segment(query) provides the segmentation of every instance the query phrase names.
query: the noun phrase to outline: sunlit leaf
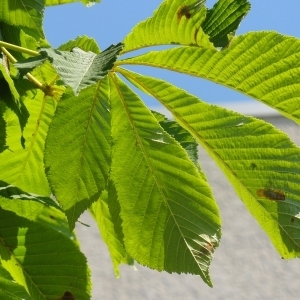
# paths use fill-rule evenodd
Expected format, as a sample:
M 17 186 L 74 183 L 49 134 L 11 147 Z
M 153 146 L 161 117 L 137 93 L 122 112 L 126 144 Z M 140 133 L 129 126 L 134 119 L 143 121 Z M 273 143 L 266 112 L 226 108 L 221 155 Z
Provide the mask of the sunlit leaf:
M 87 6 L 91 6 L 96 3 L 98 3 L 102 0 L 45 0 L 45 5 L 50 6 L 55 5 L 66 4 L 76 2 L 81 2 Z
M 58 106 L 47 136 L 45 152 L 45 159 L 46 171 L 53 193 L 64 210 L 68 218 L 71 230 L 72 230 L 77 219 L 93 202 L 98 200 L 101 192 L 105 187 L 108 176 L 110 161 L 110 117 L 108 97 L 108 82 L 106 77 L 96 85 L 91 86 L 80 92 L 79 96 L 74 96 L 72 92 L 68 89 L 59 102 Z
M 88 36 L 80 36 L 75 39 L 76 40 L 71 40 L 66 43 L 59 46 L 58 50 L 65 51 L 70 51 L 75 47 L 77 47 L 85 51 L 90 51 L 96 54 L 98 54 L 100 53 L 100 49 L 95 39 L 87 37 Z
M 0 297 L 1 299 L 10 300 L 30 300 L 30 297 L 24 288 L 20 285 L 16 283 L 10 275 L 8 271 L 3 268 L 1 264 L 0 267 Z
M 200 175 L 182 147 L 169 135 L 161 128 L 155 118 L 138 97 L 123 83 L 116 77 L 112 76 L 111 85 L 112 135 L 113 141 L 111 177 L 115 184 L 121 208 L 121 217 L 123 221 L 124 242 L 128 254 L 142 264 L 161 271 L 199 274 L 207 284 L 211 285 L 208 268 L 212 257 L 213 249 L 218 246 L 220 238 L 220 221 L 218 209 L 206 180 Z
M 0 209 L 0 250 L 1 262 L 3 266 L 11 275 L 18 284 L 22 285 L 31 297 L 30 299 L 56 299 L 67 290 L 73 293 L 76 299 L 90 299 L 90 272 L 88 268 L 86 259 L 73 242 L 66 236 L 50 228 L 17 216 L 11 212 Z
M 44 0 L 20 0 L 16 1 L 6 0 L 1 0 L 0 5 L 0 21 L 6 23 L 10 25 L 26 27 L 32 30 L 37 33 L 40 37 L 44 37 L 42 26 L 43 15 L 44 9 Z
M 283 115 L 291 119 L 300 124 L 300 110 L 299 106 L 300 96 L 300 40 L 296 38 L 282 35 L 275 32 L 253 32 L 234 38 L 229 48 L 223 51 L 212 50 L 194 47 L 183 47 L 161 51 L 155 51 L 129 59 L 118 62 L 118 64 L 128 64 L 154 66 L 207 79 L 225 86 L 245 94 L 262 102 L 274 108 Z
M 300 176 L 300 149 L 292 143 L 288 136 L 268 123 L 251 117 L 247 117 L 214 105 L 207 104 L 177 87 L 158 79 L 143 76 L 130 72 L 119 70 L 127 77 L 156 98 L 169 109 L 178 123 L 191 133 L 216 162 L 225 174 L 249 210 L 269 236 L 277 250 L 283 258 L 289 258 L 300 257 L 300 231 L 299 200 L 300 188 L 299 184 Z
M 202 5 L 204 1 L 186 0 L 188 1 L 176 0 L 165 0 L 154 13 L 154 15 L 146 20 L 141 22 L 133 28 L 131 33 L 127 35 L 124 41 L 125 46 L 122 53 L 135 50 L 144 47 L 159 45 L 175 44 L 188 45 L 195 45 L 212 49 L 214 48 L 210 41 L 208 36 L 204 33 L 201 27 L 201 23 L 204 21 L 206 14 L 206 9 L 204 5 Z M 185 8 L 190 5 L 196 5 L 196 8 L 187 13 L 182 13 Z M 201 5 L 197 6 L 198 1 Z

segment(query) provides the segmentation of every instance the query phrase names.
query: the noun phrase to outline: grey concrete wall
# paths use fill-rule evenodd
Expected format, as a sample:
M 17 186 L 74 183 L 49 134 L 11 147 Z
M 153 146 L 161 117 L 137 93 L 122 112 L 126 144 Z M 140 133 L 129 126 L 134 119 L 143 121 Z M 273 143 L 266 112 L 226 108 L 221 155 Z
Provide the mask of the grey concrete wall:
M 91 229 L 78 224 L 77 230 L 83 251 L 86 255 L 91 266 L 93 285 L 93 300 L 109 300 L 114 299 L 127 300 L 150 299 L 172 300 L 207 299 L 211 300 L 220 299 L 242 300 L 247 299 L 300 299 L 300 260 L 292 260 L 288 261 L 281 259 L 263 231 L 259 227 L 257 223 L 248 212 L 216 165 L 204 152 L 200 150 L 200 162 L 207 175 L 220 209 L 223 222 L 223 235 L 220 246 L 215 253 L 211 268 L 211 275 L 214 287 L 210 288 L 197 276 L 162 273 L 137 265 L 136 270 L 127 266 L 121 266 L 121 279 L 115 279 L 112 266 L 106 247 L 99 237 L 98 230 L 93 222 L 86 213 L 79 219 L 91 225 Z M 300 145 L 299 127 L 291 122 L 280 117 L 265 118 L 290 135 L 294 142 Z

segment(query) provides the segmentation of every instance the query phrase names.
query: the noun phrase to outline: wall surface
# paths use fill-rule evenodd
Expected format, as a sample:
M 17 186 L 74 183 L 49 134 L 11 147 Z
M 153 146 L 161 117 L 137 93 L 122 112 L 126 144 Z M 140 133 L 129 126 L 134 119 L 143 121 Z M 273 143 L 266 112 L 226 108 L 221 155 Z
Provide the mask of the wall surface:
M 78 224 L 77 230 L 83 251 L 86 255 L 91 266 L 93 282 L 93 300 L 136 300 L 143 299 L 156 300 L 207 299 L 212 300 L 221 299 L 239 300 L 266 299 L 279 300 L 288 299 L 299 299 L 300 273 L 300 260 L 283 260 L 277 253 L 265 234 L 243 205 L 221 172 L 214 163 L 204 152 L 200 150 L 200 163 L 205 172 L 212 187 L 216 199 L 219 205 L 223 222 L 223 235 L 220 246 L 215 253 L 211 268 L 211 277 L 214 285 L 212 289 L 205 284 L 197 276 L 169 274 L 165 272 L 160 273 L 136 264 L 136 270 L 127 266 L 121 266 L 121 279 L 115 279 L 112 266 L 106 247 L 99 237 L 98 230 L 87 213 L 83 215 L 80 220 L 91 225 L 90 229 Z M 296 144 L 300 145 L 299 127 L 291 122 L 280 117 L 265 117 L 265 119 L 290 135 L 292 139 Z

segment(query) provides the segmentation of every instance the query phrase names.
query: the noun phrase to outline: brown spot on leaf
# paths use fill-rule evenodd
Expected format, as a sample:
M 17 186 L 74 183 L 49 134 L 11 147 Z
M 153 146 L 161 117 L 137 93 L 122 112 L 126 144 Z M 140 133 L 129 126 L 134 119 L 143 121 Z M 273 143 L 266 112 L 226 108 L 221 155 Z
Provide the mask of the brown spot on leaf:
M 262 189 L 258 189 L 256 193 L 257 193 L 257 197 L 258 196 L 261 198 L 265 198 L 270 200 L 279 201 L 284 201 L 285 199 L 285 195 L 283 191 L 277 189 L 265 188 L 260 188 Z
M 63 296 L 62 299 L 63 300 L 75 300 L 75 298 L 71 292 L 67 291 L 66 291 Z

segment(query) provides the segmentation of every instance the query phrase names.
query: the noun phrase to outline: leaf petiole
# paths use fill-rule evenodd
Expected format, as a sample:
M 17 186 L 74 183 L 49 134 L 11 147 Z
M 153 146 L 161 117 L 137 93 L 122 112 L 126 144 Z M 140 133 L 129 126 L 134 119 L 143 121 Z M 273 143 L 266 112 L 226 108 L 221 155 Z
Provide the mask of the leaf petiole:
M 4 47 L 8 49 L 23 53 L 33 56 L 38 56 L 39 54 L 39 52 L 35 51 L 25 48 L 8 43 L 1 41 L 0 42 L 0 46 L 1 48 Z
M 39 81 L 32 75 L 29 73 L 26 74 L 26 75 L 28 79 L 46 94 L 47 94 L 47 89 L 45 85 L 44 85 Z M 16 63 L 17 61 L 13 55 L 5 48 L 2 46 L 0 46 L 0 50 L 2 52 L 3 52 L 12 63 Z M 0 45 L 4 42 L 2 42 L 0 41 Z

